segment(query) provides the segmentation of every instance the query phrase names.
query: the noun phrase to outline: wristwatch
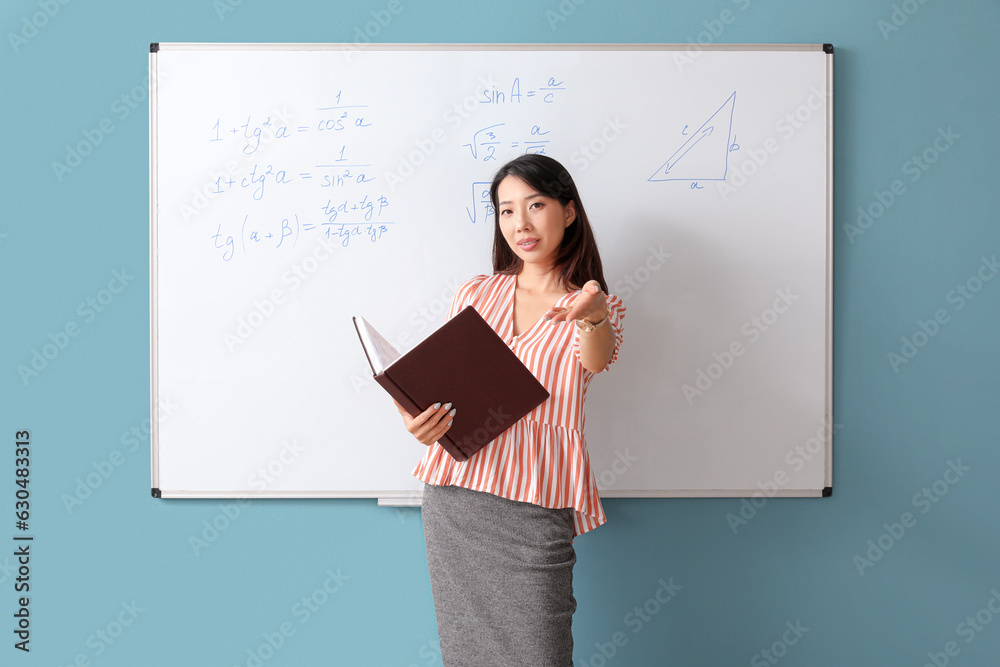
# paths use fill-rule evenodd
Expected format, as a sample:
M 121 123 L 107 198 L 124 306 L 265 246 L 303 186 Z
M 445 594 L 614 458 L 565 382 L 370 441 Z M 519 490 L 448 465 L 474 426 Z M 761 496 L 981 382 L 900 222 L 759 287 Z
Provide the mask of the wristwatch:
M 607 315 L 597 323 L 593 323 L 585 319 L 581 319 L 575 320 L 576 326 L 584 333 L 590 333 L 607 321 Z

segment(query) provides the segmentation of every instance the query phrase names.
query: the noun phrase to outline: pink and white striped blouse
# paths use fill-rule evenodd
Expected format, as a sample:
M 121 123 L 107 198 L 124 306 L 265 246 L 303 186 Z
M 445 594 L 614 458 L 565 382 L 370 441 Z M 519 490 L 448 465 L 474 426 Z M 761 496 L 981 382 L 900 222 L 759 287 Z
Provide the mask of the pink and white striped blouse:
M 549 322 L 542 319 L 516 337 L 513 333 L 513 311 L 516 276 L 504 274 L 476 276 L 459 288 L 455 295 L 448 315 L 449 319 L 468 305 L 472 305 L 551 394 L 549 398 L 465 462 L 456 462 L 437 442 L 430 447 L 413 472 L 418 479 L 433 485 L 455 485 L 549 508 L 574 508 L 574 535 L 580 535 L 606 522 L 584 437 L 585 418 L 584 407 L 586 392 L 594 374 L 583 367 L 580 360 L 578 330 L 573 322 Z M 622 320 L 626 310 L 619 297 L 608 295 L 609 322 L 615 331 L 614 351 L 608 366 L 616 361 L 622 339 Z M 575 292 L 560 298 L 556 305 L 563 305 Z

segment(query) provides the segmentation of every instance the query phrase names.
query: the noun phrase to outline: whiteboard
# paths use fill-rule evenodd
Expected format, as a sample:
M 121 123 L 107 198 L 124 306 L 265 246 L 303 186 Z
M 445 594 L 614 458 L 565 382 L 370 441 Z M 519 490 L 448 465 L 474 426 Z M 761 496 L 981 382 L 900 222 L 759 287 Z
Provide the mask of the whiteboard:
M 832 481 L 831 356 L 832 48 L 816 45 L 690 47 L 686 45 L 389 45 L 153 44 L 150 52 L 152 485 L 154 497 L 370 497 L 411 503 L 423 486 L 410 473 L 424 450 L 406 431 L 389 397 L 373 381 L 350 318 L 361 314 L 403 351 L 412 347 L 443 321 L 453 293 L 468 277 L 491 272 L 492 221 L 487 186 L 499 164 L 524 152 L 544 152 L 562 161 L 574 176 L 595 229 L 609 286 L 627 305 L 624 346 L 612 370 L 595 378 L 588 394 L 586 432 L 592 463 L 603 496 L 829 496 Z

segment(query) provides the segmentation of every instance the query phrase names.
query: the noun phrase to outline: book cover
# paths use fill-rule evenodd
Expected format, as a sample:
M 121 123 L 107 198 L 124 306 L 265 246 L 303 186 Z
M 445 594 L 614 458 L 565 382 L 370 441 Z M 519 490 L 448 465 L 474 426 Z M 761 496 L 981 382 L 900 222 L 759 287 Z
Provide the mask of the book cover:
M 453 424 L 439 442 L 454 459 L 464 462 L 549 397 L 547 391 L 472 306 L 468 306 L 409 351 L 401 355 L 362 318 L 353 318 L 376 381 L 411 414 L 416 415 L 435 403 L 451 402 L 456 410 Z

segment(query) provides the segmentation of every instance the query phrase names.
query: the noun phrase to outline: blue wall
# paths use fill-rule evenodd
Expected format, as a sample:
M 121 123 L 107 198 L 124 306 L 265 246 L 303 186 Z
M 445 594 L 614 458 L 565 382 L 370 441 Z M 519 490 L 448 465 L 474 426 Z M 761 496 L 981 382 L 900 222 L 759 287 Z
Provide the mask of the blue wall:
M 367 26 L 378 42 L 830 42 L 835 46 L 835 470 L 833 498 L 769 500 L 752 513 L 739 499 L 608 500 L 609 524 L 577 541 L 577 665 L 993 665 L 1000 653 L 1000 448 L 997 255 L 1000 245 L 997 131 L 1000 7 L 994 0 L 849 2 L 725 0 L 680 3 L 571 1 L 491 3 L 369 0 L 350 2 L 238 0 L 131 1 L 6 0 L 1 11 L 0 80 L 3 214 L 0 224 L 2 343 L 0 434 L 0 582 L 0 663 L 35 665 L 439 665 L 419 514 L 376 507 L 374 501 L 163 501 L 150 498 L 148 423 L 148 133 L 146 87 L 148 44 L 157 41 L 354 42 Z M 30 534 L 30 655 L 15 650 L 16 534 Z M 15 529 L 15 431 L 30 429 L 30 524 L 25 533 Z M 66 161 L 67 146 L 90 141 L 91 153 L 57 173 L 52 163 Z M 732 529 L 727 514 L 750 519 Z

